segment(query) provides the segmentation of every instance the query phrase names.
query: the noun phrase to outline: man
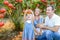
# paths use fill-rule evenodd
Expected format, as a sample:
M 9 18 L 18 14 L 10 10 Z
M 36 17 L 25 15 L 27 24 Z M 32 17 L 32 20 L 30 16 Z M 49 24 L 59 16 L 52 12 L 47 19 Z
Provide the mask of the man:
M 53 12 L 55 11 L 53 6 L 49 5 L 49 7 L 48 5 L 46 11 L 47 17 L 45 19 L 45 26 L 43 25 L 38 24 L 37 27 L 38 25 L 41 29 L 45 30 L 41 36 L 40 39 L 44 37 L 44 35 L 47 39 L 48 40 L 54 40 L 52 39 L 60 40 L 60 17 Z

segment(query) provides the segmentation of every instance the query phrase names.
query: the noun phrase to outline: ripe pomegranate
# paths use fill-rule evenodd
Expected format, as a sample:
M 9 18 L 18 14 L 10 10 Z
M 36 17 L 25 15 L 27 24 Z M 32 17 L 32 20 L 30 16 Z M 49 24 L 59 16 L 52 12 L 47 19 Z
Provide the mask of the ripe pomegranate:
M 11 4 L 9 4 L 8 7 L 13 8 L 13 5 Z
M 0 13 L 5 13 L 6 11 L 5 7 L 4 9 L 3 7 L 0 11 Z
M 7 5 L 10 3 L 6 0 L 5 2 L 4 0 L 4 4 Z
M 23 0 L 19 0 L 19 1 L 21 4 Z
M 1 28 L 4 24 L 4 22 L 0 22 L 0 26 Z
M 4 14 L 0 14 L 0 18 L 4 18 Z

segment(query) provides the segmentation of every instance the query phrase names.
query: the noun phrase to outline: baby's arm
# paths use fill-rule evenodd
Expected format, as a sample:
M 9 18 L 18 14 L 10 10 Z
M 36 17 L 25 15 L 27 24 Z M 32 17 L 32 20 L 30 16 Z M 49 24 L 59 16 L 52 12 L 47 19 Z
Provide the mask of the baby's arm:
M 26 14 L 24 12 L 24 23 L 26 20 Z
M 24 15 L 24 23 L 26 20 L 26 14 L 27 10 L 25 10 Z

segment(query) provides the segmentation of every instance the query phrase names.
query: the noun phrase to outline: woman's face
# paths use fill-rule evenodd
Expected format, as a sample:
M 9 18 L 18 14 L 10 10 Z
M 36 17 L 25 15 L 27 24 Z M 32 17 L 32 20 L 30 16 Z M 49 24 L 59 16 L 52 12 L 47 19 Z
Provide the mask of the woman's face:
M 37 16 L 38 16 L 40 12 L 37 10 L 35 12 L 36 17 Z

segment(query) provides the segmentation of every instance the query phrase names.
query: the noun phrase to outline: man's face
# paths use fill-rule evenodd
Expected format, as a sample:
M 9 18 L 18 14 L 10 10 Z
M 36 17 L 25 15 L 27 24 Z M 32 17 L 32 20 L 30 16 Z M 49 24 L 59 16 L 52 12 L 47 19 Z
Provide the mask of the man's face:
M 47 7 L 46 12 L 47 15 L 50 16 L 51 16 L 53 12 L 52 7 Z

